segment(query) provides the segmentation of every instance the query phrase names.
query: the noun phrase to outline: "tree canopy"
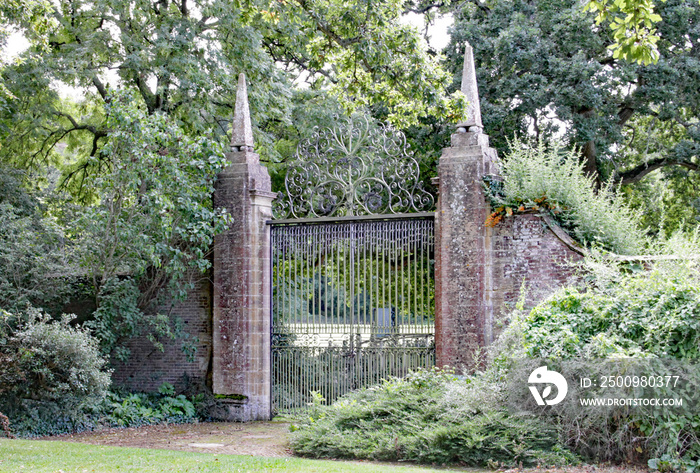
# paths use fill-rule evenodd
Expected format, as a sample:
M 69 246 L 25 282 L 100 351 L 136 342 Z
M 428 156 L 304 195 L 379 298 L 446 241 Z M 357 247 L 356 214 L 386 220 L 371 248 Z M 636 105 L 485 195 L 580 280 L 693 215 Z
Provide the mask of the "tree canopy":
M 660 38 L 654 25 L 663 19 L 654 12 L 655 5 L 652 0 L 620 0 L 616 1 L 604 0 L 589 0 L 583 10 L 596 13 L 596 24 L 607 23 L 613 35 L 614 42 L 607 47 L 612 50 L 614 59 L 621 58 L 629 61 L 647 65 L 658 61 L 659 55 L 657 43 Z
M 468 2 L 457 7 L 450 47 L 447 51 L 449 66 L 455 77 L 455 86 L 461 74 L 461 46 L 466 40 L 474 47 L 485 128 L 498 148 L 504 150 L 514 133 L 532 133 L 541 137 L 561 136 L 571 145 L 580 146 L 587 172 L 595 174 L 600 182 L 610 178 L 621 184 L 637 184 L 655 170 L 662 172 L 666 182 L 689 181 L 699 185 L 700 151 L 700 9 L 695 0 L 668 0 L 657 5 L 662 21 L 657 23 L 660 58 L 656 64 L 640 65 L 616 58 L 607 46 L 613 41 L 612 31 L 596 24 L 592 14 L 582 11 L 578 2 L 568 0 Z M 686 207 L 692 209 L 694 194 L 675 195 L 675 199 L 684 199 Z
M 112 88 L 135 90 L 148 113 L 163 112 L 177 120 L 187 132 L 198 134 L 208 131 L 223 142 L 232 111 L 237 73 L 247 73 L 254 121 L 258 128 L 263 158 L 276 159 L 271 137 L 264 133 L 279 131 L 279 123 L 290 123 L 291 101 L 295 89 L 325 90 L 349 111 L 361 106 L 383 106 L 389 121 L 399 125 L 415 123 L 418 117 L 429 114 L 443 116 L 457 104 L 444 94 L 446 75 L 413 27 L 399 23 L 404 1 L 372 3 L 368 1 L 304 0 L 281 2 L 232 2 L 221 0 L 63 0 L 45 14 L 58 25 L 48 37 L 48 48 L 27 54 L 22 64 L 5 69 L 4 79 L 16 99 L 8 103 L 0 134 L 4 143 L 2 160 L 28 165 L 55 159 L 57 142 L 69 143 L 66 153 L 81 164 L 69 173 L 70 179 L 91 171 L 85 158 L 98 156 L 108 136 L 104 107 Z M 77 106 L 59 100 L 56 90 L 59 83 L 83 89 L 87 99 Z

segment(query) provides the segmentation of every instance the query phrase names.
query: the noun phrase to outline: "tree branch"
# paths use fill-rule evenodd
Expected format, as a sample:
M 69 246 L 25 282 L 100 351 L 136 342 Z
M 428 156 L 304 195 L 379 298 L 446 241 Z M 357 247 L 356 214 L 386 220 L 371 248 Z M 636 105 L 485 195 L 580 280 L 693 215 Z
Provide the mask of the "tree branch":
M 92 80 L 93 85 L 95 86 L 98 91 L 98 92 L 104 101 L 107 102 L 109 101 L 107 91 L 104 85 L 99 79 L 96 75 L 93 75 Z
M 444 2 L 439 2 L 437 3 L 433 3 L 420 8 L 416 7 L 408 7 L 404 9 L 404 14 L 410 13 L 423 14 L 433 9 L 438 9 L 443 7 L 447 4 Z
M 483 12 L 486 14 L 490 13 L 491 9 L 487 6 L 482 1 L 476 0 L 471 0 L 471 4 L 472 3 Z
M 348 47 L 362 40 L 362 37 L 344 38 L 339 35 L 327 24 L 312 11 L 306 0 L 297 0 L 297 2 L 302 8 L 314 21 L 318 30 L 326 36 L 326 38 L 334 42 L 343 47 Z
M 618 112 L 618 125 L 625 125 L 627 121 L 631 118 L 636 110 L 632 107 L 628 105 L 624 105 Z
M 700 165 L 687 161 L 673 161 L 666 158 L 657 158 L 641 164 L 631 169 L 615 174 L 615 179 L 624 185 L 637 183 L 652 171 L 669 166 L 680 166 L 696 172 L 700 172 Z
M 322 69 L 312 68 L 309 65 L 309 60 L 296 55 L 282 44 L 276 41 L 263 41 L 263 44 L 275 61 L 291 63 L 312 74 L 320 74 L 326 77 L 331 83 L 336 84 L 338 80 L 330 73 Z M 284 50 L 284 59 L 279 54 L 275 54 L 274 47 L 280 48 Z
M 149 115 L 154 113 L 157 108 L 155 102 L 155 96 L 149 89 L 146 83 L 141 74 L 134 77 L 134 81 L 148 109 Z

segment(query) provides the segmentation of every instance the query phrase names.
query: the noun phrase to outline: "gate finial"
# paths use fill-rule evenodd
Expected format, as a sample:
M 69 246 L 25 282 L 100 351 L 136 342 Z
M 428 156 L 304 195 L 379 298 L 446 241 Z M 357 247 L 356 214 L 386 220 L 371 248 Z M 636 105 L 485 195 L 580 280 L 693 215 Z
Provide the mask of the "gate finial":
M 461 85 L 461 92 L 465 95 L 468 102 L 466 119 L 461 122 L 457 125 L 459 131 L 464 132 L 468 131 L 477 132 L 481 132 L 483 128 L 481 117 L 479 96 L 478 91 L 473 54 L 473 49 L 467 41 L 465 49 L 462 80 Z M 464 131 L 459 129 L 464 127 Z
M 253 139 L 249 105 L 245 75 L 243 72 L 239 74 L 232 130 L 231 151 L 253 151 Z

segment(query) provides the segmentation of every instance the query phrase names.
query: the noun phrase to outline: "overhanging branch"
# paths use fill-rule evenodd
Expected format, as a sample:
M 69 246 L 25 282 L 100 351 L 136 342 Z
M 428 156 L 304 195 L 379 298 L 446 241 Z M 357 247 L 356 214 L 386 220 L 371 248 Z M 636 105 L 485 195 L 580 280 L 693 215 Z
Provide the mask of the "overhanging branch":
M 616 174 L 616 180 L 624 185 L 637 183 L 652 171 L 665 167 L 672 166 L 680 166 L 696 172 L 700 172 L 700 165 L 687 161 L 675 161 L 664 158 L 657 158 L 641 164 L 631 169 Z

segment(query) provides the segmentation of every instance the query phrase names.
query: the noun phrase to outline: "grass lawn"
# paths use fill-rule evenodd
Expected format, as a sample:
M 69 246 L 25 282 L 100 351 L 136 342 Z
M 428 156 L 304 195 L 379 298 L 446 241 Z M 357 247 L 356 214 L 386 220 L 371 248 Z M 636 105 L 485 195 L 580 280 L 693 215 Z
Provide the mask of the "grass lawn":
M 29 473 L 110 472 L 238 472 L 277 471 L 300 472 L 377 472 L 386 473 L 394 471 L 404 473 L 434 471 L 446 471 L 433 469 L 388 464 L 311 460 L 292 458 L 271 458 L 235 455 L 222 455 L 161 450 L 99 446 L 55 441 L 14 440 L 0 439 L 0 473 L 16 473 L 25 472 Z

